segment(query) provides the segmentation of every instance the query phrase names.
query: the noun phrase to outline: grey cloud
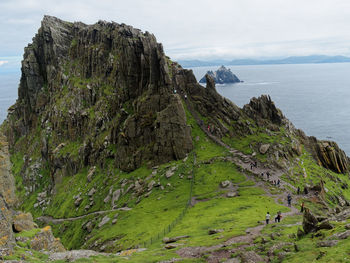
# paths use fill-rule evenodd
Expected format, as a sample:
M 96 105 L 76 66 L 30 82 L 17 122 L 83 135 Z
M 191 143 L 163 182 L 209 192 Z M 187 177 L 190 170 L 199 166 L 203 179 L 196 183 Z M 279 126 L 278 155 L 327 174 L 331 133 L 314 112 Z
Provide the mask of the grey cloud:
M 319 53 L 349 55 L 348 45 L 349 41 L 348 34 L 350 30 L 350 1 L 332 0 L 264 0 L 216 0 L 179 0 L 175 1 L 167 0 L 126 0 L 63 0 L 59 1 L 47 0 L 1 0 L 0 7 L 2 14 L 0 29 L 3 37 L 0 46 L 0 55 L 21 55 L 25 46 L 29 43 L 40 25 L 40 21 L 44 14 L 53 15 L 69 21 L 80 21 L 90 24 L 95 23 L 100 19 L 133 25 L 138 28 L 152 32 L 157 36 L 158 41 L 162 42 L 168 54 L 175 59 L 184 58 L 226 57 L 235 58 L 262 56 L 275 56 Z

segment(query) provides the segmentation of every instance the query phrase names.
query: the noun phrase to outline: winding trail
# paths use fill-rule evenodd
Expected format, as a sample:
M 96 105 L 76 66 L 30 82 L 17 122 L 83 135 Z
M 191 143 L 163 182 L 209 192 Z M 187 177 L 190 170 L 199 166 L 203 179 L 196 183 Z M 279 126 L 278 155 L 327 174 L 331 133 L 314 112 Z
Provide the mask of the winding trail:
M 132 209 L 130 208 L 117 208 L 119 209 L 114 209 L 101 211 L 97 211 L 86 214 L 80 216 L 68 218 L 55 218 L 51 216 L 41 216 L 37 218 L 35 220 L 45 224 L 53 223 L 51 224 L 58 224 L 62 223 L 66 221 L 75 221 L 86 217 L 92 215 L 100 215 L 116 211 L 127 211 Z
M 193 109 L 191 104 L 188 99 L 184 99 L 187 107 L 201 129 L 208 137 L 216 143 L 226 148 L 232 155 L 232 157 L 224 158 L 227 161 L 229 161 L 241 168 L 241 172 L 249 179 L 255 182 L 254 186 L 258 186 L 265 190 L 267 196 L 272 197 L 277 204 L 290 208 L 289 212 L 283 213 L 283 218 L 295 215 L 300 214 L 298 210 L 292 204 L 291 208 L 287 204 L 286 195 L 287 195 L 286 191 L 291 191 L 288 189 L 297 190 L 294 186 L 284 181 L 281 177 L 286 171 L 277 168 L 273 169 L 266 167 L 260 162 L 252 156 L 247 155 L 233 148 L 226 144 L 219 138 L 209 132 L 202 123 L 196 111 Z M 261 235 L 261 231 L 265 226 L 265 221 L 260 221 L 260 225 L 246 229 L 246 233 L 247 234 L 233 237 L 218 245 L 207 247 L 185 247 L 177 250 L 177 254 L 184 258 L 188 258 L 201 257 L 203 253 L 211 253 L 207 260 L 209 262 L 213 263 L 220 262 L 221 256 L 215 256 L 215 251 L 233 244 L 243 244 L 231 250 L 231 253 L 237 251 L 241 251 L 248 247 L 252 246 L 255 239 Z M 270 182 L 280 180 L 279 190 L 284 190 L 282 194 L 273 194 L 269 191 L 272 186 Z M 251 168 L 251 163 L 257 163 L 256 167 Z M 270 175 L 269 178 L 265 178 L 267 171 Z M 278 224 L 283 226 L 283 222 Z M 293 225 L 301 225 L 297 223 Z M 280 202 L 282 199 L 282 205 Z

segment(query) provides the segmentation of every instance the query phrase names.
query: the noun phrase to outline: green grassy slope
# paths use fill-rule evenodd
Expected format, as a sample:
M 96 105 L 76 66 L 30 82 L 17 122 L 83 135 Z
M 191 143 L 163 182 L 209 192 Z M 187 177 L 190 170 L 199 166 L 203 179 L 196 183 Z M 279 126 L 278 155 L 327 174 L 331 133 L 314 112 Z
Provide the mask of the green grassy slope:
M 69 177 L 64 177 L 56 186 L 52 200 L 44 210 L 34 207 L 38 194 L 45 189 L 48 178 L 45 167 L 41 168 L 40 186 L 27 198 L 25 194 L 21 172 L 24 160 L 20 153 L 12 154 L 13 170 L 16 180 L 18 194 L 22 201 L 21 209 L 32 212 L 35 217 L 47 215 L 57 218 L 70 218 L 87 215 L 81 219 L 52 225 L 55 236 L 59 236 L 67 249 L 90 248 L 102 249 L 107 252 L 123 251 L 137 247 L 147 247 L 147 251 L 139 252 L 130 251 L 118 256 L 100 256 L 76 262 L 153 262 L 179 257 L 176 251 L 182 247 L 211 246 L 219 245 L 231 238 L 245 234 L 246 229 L 262 225 L 267 211 L 274 215 L 277 211 L 288 212 L 289 208 L 282 205 L 283 201 L 272 197 L 283 194 L 280 190 L 269 185 L 262 187 L 261 178 L 256 178 L 233 163 L 224 160 L 232 155 L 228 150 L 212 142 L 197 125 L 191 114 L 187 111 L 187 120 L 192 129 L 194 150 L 186 159 L 161 165 L 155 169 L 144 166 L 130 173 L 123 172 L 115 168 L 113 162 L 106 160 L 104 167 L 98 167 L 91 181 L 87 180 L 88 167 Z M 269 249 L 276 244 L 289 243 L 277 250 L 287 252 L 282 262 L 297 262 L 306 259 L 310 262 L 347 262 L 344 255 L 349 254 L 348 241 L 341 241 L 337 246 L 325 249 L 316 247 L 318 239 L 309 235 L 299 239 L 295 235 L 302 219 L 301 215 L 283 218 L 282 224 L 262 227 L 262 236 L 255 239 L 254 245 L 247 248 L 263 256 L 269 255 Z M 342 195 L 347 200 L 350 196 L 350 190 L 339 188 L 339 184 L 348 186 L 349 176 L 336 174 L 317 165 L 308 153 L 304 150 L 302 155 L 291 161 L 292 166 L 287 173 L 283 175 L 283 179 L 292 185 L 301 187 L 306 184 L 315 185 L 322 179 L 327 190 L 325 202 L 331 207 L 336 207 L 335 196 Z M 247 153 L 250 144 L 260 142 L 275 142 L 292 143 L 281 129 L 274 140 L 263 132 L 234 141 L 225 138 L 227 143 Z M 152 189 L 149 194 L 137 196 L 125 190 L 137 180 L 143 183 L 145 189 L 153 180 L 161 185 Z M 161 240 L 165 236 L 180 236 L 188 234 L 189 237 L 178 242 L 180 247 L 169 250 L 165 249 Z M 103 201 L 109 192 L 124 188 L 124 192 L 114 208 L 110 204 Z M 316 213 L 322 214 L 322 207 L 318 201 L 302 198 L 296 198 L 296 205 L 303 201 Z M 196 258 L 185 259 L 180 262 L 205 262 L 211 252 L 207 252 Z M 27 258 L 32 262 L 41 262 L 48 258 L 38 252 Z M 345 221 L 332 230 L 321 232 L 324 237 L 344 229 Z M 87 194 L 91 188 L 95 188 L 97 193 L 93 195 L 93 205 L 88 209 L 83 208 L 91 201 Z M 26 253 L 27 246 L 23 244 L 11 258 L 17 258 Z M 232 245 L 221 249 L 230 251 L 232 257 L 238 256 L 242 251 L 235 251 Z M 80 194 L 84 200 L 78 208 L 74 204 L 74 196 Z M 220 188 L 220 183 L 226 180 L 232 181 L 231 188 Z M 106 215 L 111 219 L 101 227 L 97 226 Z M 212 235 L 207 234 L 210 229 L 221 229 L 220 233 Z M 90 221 L 94 226 L 89 233 L 84 226 Z M 226 194 L 233 191 L 240 195 L 229 199 Z M 174 174 L 169 179 L 165 175 L 174 166 Z M 98 211 L 110 211 L 102 215 L 89 214 Z M 267 161 L 262 154 L 258 160 Z M 281 262 L 276 253 L 275 262 Z M 132 210 L 117 210 L 124 207 Z M 113 218 L 117 218 L 116 222 L 112 223 Z

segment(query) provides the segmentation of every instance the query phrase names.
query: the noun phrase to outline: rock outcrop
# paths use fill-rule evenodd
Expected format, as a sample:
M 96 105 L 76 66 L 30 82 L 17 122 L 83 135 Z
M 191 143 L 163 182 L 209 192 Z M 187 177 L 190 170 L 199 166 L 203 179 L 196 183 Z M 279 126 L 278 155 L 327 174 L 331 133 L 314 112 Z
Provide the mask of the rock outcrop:
M 214 72 L 212 71 L 208 71 L 206 74 L 210 75 L 214 80 L 217 84 L 233 83 L 242 82 L 236 75 L 231 72 L 231 70 L 223 66 L 221 66 L 218 70 Z M 199 82 L 200 83 L 207 83 L 207 79 L 205 75 Z
M 309 137 L 309 142 L 308 144 L 310 149 L 314 154 L 315 159 L 317 160 L 320 165 L 337 173 L 346 173 L 349 169 L 350 161 L 343 150 L 342 151 L 335 142 L 318 140 L 314 137 Z
M 261 125 L 267 124 L 272 122 L 273 124 L 280 125 L 282 124 L 282 122 L 285 118 L 280 110 L 276 107 L 274 103 L 271 99 L 270 96 L 262 95 L 261 97 L 257 98 L 255 98 L 255 97 L 251 99 L 249 104 L 247 104 L 243 107 L 243 111 L 250 117 L 255 120 L 256 120 L 261 123 Z
M 15 191 L 14 179 L 10 173 L 10 164 L 8 150 L 6 139 L 0 134 L 0 256 L 4 256 L 11 253 L 15 242 L 12 226 L 14 211 L 13 209 L 16 202 Z
M 31 244 L 31 248 L 38 250 L 44 250 L 53 252 L 64 251 L 65 250 L 59 239 L 54 238 L 50 227 L 43 228 L 33 237 L 20 237 L 15 239 L 14 233 L 20 233 L 26 231 L 32 230 L 37 227 L 34 222 L 31 213 L 16 212 L 15 207 L 17 200 L 15 193 L 15 188 L 14 179 L 10 171 L 10 165 L 8 149 L 6 140 L 3 135 L 0 134 L 0 208 L 0 258 L 11 254 L 17 241 L 21 242 L 25 242 L 29 241 Z
M 19 96 L 16 104 L 11 107 L 7 122 L 7 134 L 11 148 L 16 148 L 15 143 L 21 136 L 33 136 L 35 130 L 40 132 L 35 135 L 38 140 L 33 144 L 28 146 L 27 152 L 30 156 L 39 148 L 42 159 L 50 163 L 52 179 L 75 173 L 87 164 L 101 164 L 105 158 L 113 158 L 121 170 L 132 171 L 145 162 L 156 164 L 184 158 L 193 147 L 190 129 L 187 125 L 185 112 L 179 94 L 173 94 L 174 86 L 170 74 L 171 62 L 164 54 L 162 45 L 157 43 L 154 36 L 126 25 L 101 21 L 93 25 L 66 22 L 46 15 L 38 32 L 26 49 L 22 63 L 22 74 L 19 89 Z

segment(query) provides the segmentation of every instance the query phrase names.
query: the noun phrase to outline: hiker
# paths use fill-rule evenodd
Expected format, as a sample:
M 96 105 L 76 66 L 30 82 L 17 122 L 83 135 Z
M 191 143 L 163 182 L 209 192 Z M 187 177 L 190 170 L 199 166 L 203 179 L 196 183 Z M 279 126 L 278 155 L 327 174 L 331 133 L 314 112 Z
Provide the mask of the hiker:
M 297 191 L 297 195 L 300 195 L 300 187 L 298 185 Z
M 255 160 L 254 165 L 257 169 L 257 161 L 256 162 Z
M 306 196 L 308 193 L 308 191 L 307 186 L 306 188 L 305 186 L 303 191 Z
M 266 217 L 266 224 L 269 224 L 270 216 L 269 212 L 267 212 Z
M 250 163 L 250 167 L 252 171 L 253 170 L 254 164 L 252 163 Z
M 209 133 L 210 131 L 210 125 L 208 123 L 208 127 L 207 128 Z
M 291 206 L 292 197 L 289 192 L 287 197 L 288 205 L 290 208 Z
M 267 178 L 268 181 L 270 176 L 269 172 L 266 172 Z
M 282 211 L 278 211 L 277 215 L 276 215 L 275 220 L 276 224 L 278 221 L 279 223 L 282 217 L 281 212 Z
M 305 209 L 304 204 L 304 202 L 302 202 L 300 212 L 303 213 Z
M 280 179 L 278 179 L 277 181 L 277 185 L 279 188 L 280 184 Z
M 264 173 L 262 171 L 261 175 L 262 179 L 264 177 Z

